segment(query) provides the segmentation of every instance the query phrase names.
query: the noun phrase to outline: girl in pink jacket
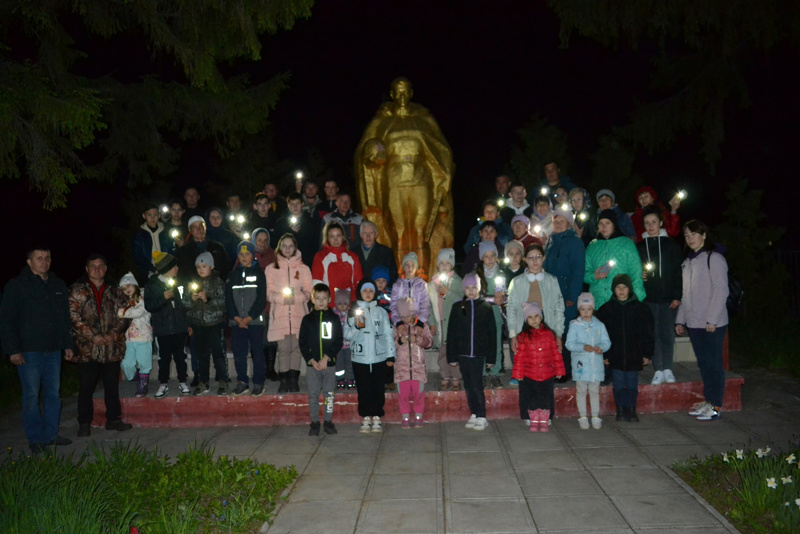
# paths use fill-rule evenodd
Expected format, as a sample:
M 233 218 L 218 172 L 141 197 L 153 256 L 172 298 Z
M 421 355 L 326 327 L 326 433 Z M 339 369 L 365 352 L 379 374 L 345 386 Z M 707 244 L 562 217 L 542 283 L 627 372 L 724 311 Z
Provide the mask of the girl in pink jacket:
M 302 255 L 298 249 L 295 237 L 288 233 L 282 236 L 278 242 L 275 262 L 265 268 L 267 287 L 267 300 L 271 304 L 268 341 L 278 343 L 278 356 L 277 363 L 280 380 L 279 393 L 300 391 L 298 384 L 302 357 L 298 342 L 298 336 L 302 319 L 308 312 L 307 304 L 310 300 L 312 289 L 312 278 L 310 270 L 302 261 Z
M 424 390 L 427 379 L 425 349 L 432 347 L 432 335 L 427 324 L 416 325 L 418 318 L 416 314 L 413 301 L 406 297 L 396 301 L 397 314 L 401 322 L 406 328 L 395 330 L 396 357 L 394 368 L 394 376 L 399 388 L 398 403 L 402 421 L 402 428 L 407 429 L 411 427 L 410 415 L 411 411 L 410 401 L 412 401 L 415 414 L 415 427 L 423 427 L 423 417 L 425 401 L 425 394 Z

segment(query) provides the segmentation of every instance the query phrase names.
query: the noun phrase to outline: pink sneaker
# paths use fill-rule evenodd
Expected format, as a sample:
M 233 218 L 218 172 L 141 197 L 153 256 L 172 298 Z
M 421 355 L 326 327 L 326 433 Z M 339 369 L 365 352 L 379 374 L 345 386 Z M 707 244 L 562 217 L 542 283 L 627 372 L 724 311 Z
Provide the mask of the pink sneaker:
M 421 414 L 416 414 L 415 419 L 415 425 L 413 425 L 417 428 L 422 428 L 424 424 L 423 415 Z
M 409 429 L 411 428 L 411 424 L 409 418 L 407 417 L 403 417 L 401 423 L 401 427 L 404 429 Z

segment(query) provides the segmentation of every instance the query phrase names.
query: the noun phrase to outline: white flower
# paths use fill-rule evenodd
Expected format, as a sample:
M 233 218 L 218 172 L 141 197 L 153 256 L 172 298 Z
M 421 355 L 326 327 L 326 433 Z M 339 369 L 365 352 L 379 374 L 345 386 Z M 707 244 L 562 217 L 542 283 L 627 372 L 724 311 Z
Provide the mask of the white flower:
M 790 465 L 794 463 L 795 463 L 796 459 L 794 453 L 792 453 L 785 459 Z
M 760 448 L 758 450 L 757 448 L 756 454 L 758 458 L 762 458 L 767 455 L 767 452 Z
M 784 485 L 793 483 L 791 475 L 786 477 L 782 477 L 781 480 Z
M 799 498 L 795 500 L 795 504 L 800 508 L 800 498 Z
M 740 460 L 743 459 L 743 452 L 745 451 L 737 449 L 736 452 L 736 458 Z
M 771 448 L 770 447 L 766 447 L 765 452 L 765 454 L 769 454 L 771 452 Z
M 772 489 L 776 489 L 777 487 L 776 479 L 773 477 L 766 479 L 767 485 L 768 487 Z
M 723 453 L 723 461 L 727 463 L 729 462 L 729 457 L 727 453 Z

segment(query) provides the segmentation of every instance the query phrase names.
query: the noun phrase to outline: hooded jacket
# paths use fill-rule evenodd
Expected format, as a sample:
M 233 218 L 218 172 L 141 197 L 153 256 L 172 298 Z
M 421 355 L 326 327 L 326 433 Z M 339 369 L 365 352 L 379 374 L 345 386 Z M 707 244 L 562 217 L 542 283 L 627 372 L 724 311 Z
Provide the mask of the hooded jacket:
M 698 253 L 691 253 L 684 261 L 682 265 L 682 273 L 683 289 L 681 303 L 677 313 L 676 324 L 682 324 L 689 328 L 705 328 L 707 323 L 718 327 L 727 325 L 729 320 L 726 304 L 729 293 L 728 282 L 728 266 L 725 258 L 720 252 L 709 252 L 702 250 Z
M 419 322 L 426 323 L 429 321 L 431 302 L 428 293 L 426 282 L 418 276 L 413 276 L 415 277 L 409 280 L 404 277 L 398 278 L 392 287 L 390 307 L 390 315 L 393 321 L 398 323 L 402 320 L 397 312 L 397 304 L 398 300 L 406 297 L 411 298 L 414 304 L 414 308 Z
M 394 378 L 395 382 L 400 382 L 410 380 L 415 380 L 423 383 L 427 383 L 427 378 L 425 350 L 432 346 L 433 338 L 428 325 L 426 324 L 421 327 L 411 325 L 407 325 L 409 331 L 419 329 L 420 333 L 415 335 L 413 344 L 409 342 L 409 335 L 401 336 L 395 331 L 394 336 L 396 352 L 396 359 L 394 367 Z
M 125 333 L 125 338 L 126 342 L 153 342 L 153 332 L 151 324 L 151 314 L 145 309 L 144 300 L 145 299 L 141 298 L 132 305 L 130 301 L 127 306 L 118 310 L 118 317 L 131 320 L 130 325 Z
M 646 292 L 641 278 L 642 266 L 636 246 L 631 239 L 624 236 L 615 227 L 615 231 L 607 240 L 600 235 L 590 244 L 586 251 L 584 282 L 589 285 L 590 291 L 595 298 L 597 308 L 606 303 L 613 294 L 611 284 L 614 277 L 619 274 L 627 274 L 631 277 L 633 284 L 633 289 L 638 299 L 643 302 L 646 297 Z M 595 271 L 610 260 L 615 260 L 615 265 L 604 279 L 596 280 L 594 276 Z
M 356 287 L 363 277 L 363 271 L 358 257 L 344 246 L 333 247 L 326 243 L 319 252 L 315 255 L 311 271 L 312 273 L 313 284 L 323 283 L 328 286 L 333 295 L 337 289 L 350 289 L 352 302 L 356 301 Z M 332 298 L 330 306 L 335 306 Z
M 0 337 L 4 354 L 11 355 L 26 352 L 50 352 L 73 348 L 72 331 L 70 316 L 69 292 L 64 282 L 52 272 L 48 272 L 46 281 L 32 272 L 26 264 L 22 269 L 19 275 L 8 282 L 5 286 L 0 314 Z
M 649 308 L 637 299 L 635 294 L 631 293 L 630 297 L 624 302 L 619 301 L 615 296 L 597 310 L 597 318 L 605 325 L 612 346 L 604 353 L 604 358 L 609 360 L 609 364 L 612 369 L 624 371 L 640 371 L 643 367 L 643 358 L 652 358 L 655 348 L 654 320 Z
M 297 249 L 291 258 L 286 258 L 278 252 L 277 257 L 278 266 L 270 265 L 265 269 L 266 281 L 268 291 L 267 298 L 270 304 L 270 316 L 268 336 L 268 341 L 278 341 L 289 335 L 299 335 L 302 318 L 308 313 L 308 303 L 311 298 L 312 286 L 310 269 L 304 264 L 301 252 Z M 292 289 L 294 297 L 293 304 L 286 305 L 283 290 L 288 287 Z
M 72 324 L 74 345 L 79 362 L 93 362 L 103 363 L 121 361 L 126 351 L 126 333 L 131 321 L 119 317 L 118 310 L 127 306 L 128 300 L 120 288 L 106 284 L 97 290 L 102 292 L 99 306 L 91 283 L 87 278 L 73 284 L 69 291 L 70 315 Z M 113 343 L 109 345 L 94 343 L 93 338 L 98 335 L 105 336 L 110 334 L 113 336 Z
M 517 380 L 528 379 L 538 381 L 544 381 L 557 376 L 565 376 L 565 370 L 562 356 L 558 349 L 554 333 L 544 323 L 539 329 L 532 328 L 517 335 L 517 351 L 514 356 L 514 364 L 512 370 L 512 378 Z
M 493 306 L 482 299 L 465 299 L 452 305 L 447 332 L 447 363 L 457 363 L 460 357 L 477 358 L 484 357 L 486 364 L 495 364 L 497 356 L 497 336 L 501 334 L 496 327 Z
M 673 239 L 669 238 L 666 231 L 662 228 L 657 237 L 647 237 L 647 233 L 642 234 L 642 239 L 637 245 L 641 263 L 645 265 L 652 263 L 653 270 L 647 272 L 647 279 L 644 283 L 646 294 L 645 303 L 668 303 L 674 300 L 680 301 L 682 297 L 682 254 L 679 246 Z
M 565 328 L 578 314 L 576 305 L 578 296 L 583 291 L 583 281 L 585 265 L 585 247 L 573 228 L 568 228 L 566 231 L 551 235 L 546 248 L 543 269 L 557 278 L 562 296 L 565 302 Z M 572 302 L 572 306 L 566 306 L 566 301 Z
M 382 362 L 395 360 L 395 347 L 392 326 L 387 312 L 378 306 L 375 301 L 367 302 L 359 300 L 352 306 L 345 324 L 344 337 L 350 342 L 351 356 L 352 362 L 369 365 Z M 363 315 L 365 327 L 361 328 L 355 327 L 355 316 L 356 310 L 360 310 Z
M 652 196 L 653 202 L 661 211 L 664 224 L 664 228 L 669 237 L 675 237 L 680 234 L 681 225 L 681 221 L 680 217 L 677 213 L 673 213 L 662 203 L 658 201 L 658 197 L 654 189 L 648 186 L 638 188 L 633 199 L 637 207 L 631 218 L 634 229 L 637 242 L 641 242 L 644 237 L 645 230 L 643 220 L 643 209 L 640 205 L 638 199 L 642 193 L 647 192 Z
M 154 239 L 158 244 L 158 251 L 174 254 L 175 250 L 174 240 L 170 236 L 163 223 L 159 221 L 155 230 L 151 229 L 144 221 L 134 235 L 132 242 L 132 253 L 138 276 L 138 280 L 143 284 L 147 281 L 149 277 L 156 273 L 152 255 L 155 250 L 153 246 Z
M 187 334 L 188 325 L 178 286 L 170 288 L 163 277 L 159 275 L 151 277 L 148 281 L 144 293 L 145 309 L 151 313 L 151 324 L 153 328 L 153 332 L 156 337 L 179 334 Z M 175 299 L 168 301 L 162 295 L 169 289 L 174 289 Z
M 196 276 L 184 290 L 182 300 L 183 305 L 186 310 L 187 319 L 190 326 L 210 326 L 220 324 L 224 322 L 226 308 L 225 295 L 225 284 L 213 270 L 209 277 L 203 278 Z M 207 302 L 192 299 L 191 283 L 198 283 L 198 291 L 205 291 Z
M 601 382 L 605 377 L 605 369 L 602 354 L 584 351 L 583 345 L 598 346 L 604 352 L 608 351 L 611 346 L 611 342 L 605 325 L 593 315 L 588 322 L 579 317 L 570 322 L 565 346 L 571 353 L 572 376 L 574 381 Z
M 306 363 L 310 366 L 312 361 L 319 361 L 325 356 L 329 356 L 329 369 L 335 365 L 337 356 L 343 345 L 343 332 L 339 318 L 333 310 L 328 308 L 324 310 L 313 310 L 303 317 L 300 322 L 299 335 L 299 348 Z
M 236 325 L 234 318 L 238 316 L 242 318 L 252 317 L 251 325 L 264 326 L 264 310 L 266 303 L 266 281 L 264 273 L 255 261 L 247 268 L 240 264 L 229 274 L 225 288 L 226 304 L 230 327 Z

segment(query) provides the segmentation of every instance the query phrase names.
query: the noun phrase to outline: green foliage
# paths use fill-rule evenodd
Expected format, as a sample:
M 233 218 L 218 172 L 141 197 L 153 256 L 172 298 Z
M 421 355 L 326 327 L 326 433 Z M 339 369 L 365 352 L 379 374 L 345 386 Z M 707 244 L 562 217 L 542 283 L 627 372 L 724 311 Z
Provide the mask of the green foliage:
M 615 49 L 622 43 L 637 49 L 642 42 L 655 47 L 651 98 L 639 103 L 628 124 L 618 130 L 632 146 L 652 152 L 669 147 L 678 135 L 697 132 L 702 135 L 702 152 L 712 173 L 720 156 L 720 147 L 724 140 L 725 115 L 733 106 L 744 107 L 750 104 L 746 77 L 749 66 L 763 60 L 763 55 L 783 41 L 796 45 L 800 32 L 800 15 L 792 0 L 769 0 L 755 4 L 747 0 L 731 0 L 723 2 L 686 0 L 654 0 L 646 2 L 618 2 L 614 0 L 598 0 L 591 2 L 575 2 L 571 0 L 547 0 L 560 19 L 562 47 L 567 47 L 573 31 Z
M 725 220 L 713 230 L 713 240 L 727 246 L 726 257 L 730 268 L 744 283 L 743 312 L 746 317 L 778 321 L 785 315 L 788 308 L 788 301 L 785 290 L 789 278 L 785 267 L 774 258 L 770 251 L 786 232 L 784 228 L 762 224 L 767 215 L 762 211 L 761 203 L 763 190 L 748 190 L 747 179 L 730 183 L 725 194 L 727 208 L 724 213 Z
M 65 206 L 70 186 L 84 179 L 112 180 L 122 176 L 133 186 L 174 171 L 180 156 L 174 139 L 211 139 L 218 156 L 225 158 L 237 150 L 245 137 L 265 130 L 268 117 L 289 78 L 285 73 L 253 86 L 246 76 L 224 76 L 219 69 L 220 62 L 229 63 L 240 58 L 254 61 L 261 58 L 260 35 L 291 28 L 296 19 L 310 16 L 311 0 L 237 0 L 222 3 L 211 0 L 112 2 L 105 0 L 8 0 L 0 3 L 0 40 L 12 41 L 10 47 L 0 47 L 0 178 L 26 177 L 32 188 L 45 194 L 44 205 L 47 209 Z M 97 47 L 88 34 L 102 38 L 104 46 L 119 48 L 115 61 L 140 69 L 141 79 L 132 83 L 116 79 L 113 74 L 85 76 Z M 185 78 L 171 79 L 149 73 L 154 70 L 164 71 L 162 56 L 175 59 Z M 130 42 L 137 34 L 153 54 L 149 63 Z
M 68 527 L 70 532 L 128 532 L 132 525 L 153 534 L 245 532 L 257 531 L 264 522 L 270 519 L 278 496 L 298 475 L 293 467 L 280 468 L 250 460 L 233 459 L 222 456 L 215 459 L 213 449 L 195 446 L 180 454 L 174 463 L 165 457 L 134 444 L 116 444 L 107 449 L 97 447 L 73 463 L 71 458 L 48 455 L 37 458 L 9 455 L 0 465 L 0 532 L 56 532 Z
M 754 450 L 735 450 L 701 460 L 696 458 L 673 467 L 677 473 L 722 514 L 732 521 L 737 528 L 744 532 L 789 534 L 800 531 L 800 472 L 797 462 L 800 451 L 797 447 L 797 443 L 793 443 L 789 454 L 778 454 L 767 447 Z
M 622 140 L 620 136 L 610 135 L 600 136 L 598 149 L 590 156 L 593 163 L 593 176 L 588 190 L 597 191 L 603 188 L 610 188 L 614 193 L 618 203 L 624 208 L 629 208 L 628 203 L 633 197 L 637 188 L 641 185 L 641 180 L 633 177 L 633 170 L 636 159 L 635 151 Z
M 510 160 L 508 165 L 510 174 L 517 180 L 525 184 L 529 191 L 537 186 L 544 175 L 543 165 L 553 160 L 557 161 L 562 174 L 568 174 L 571 162 L 568 151 L 567 136 L 556 126 L 548 123 L 547 119 L 536 113 L 517 133 L 519 137 L 519 144 L 512 147 Z

